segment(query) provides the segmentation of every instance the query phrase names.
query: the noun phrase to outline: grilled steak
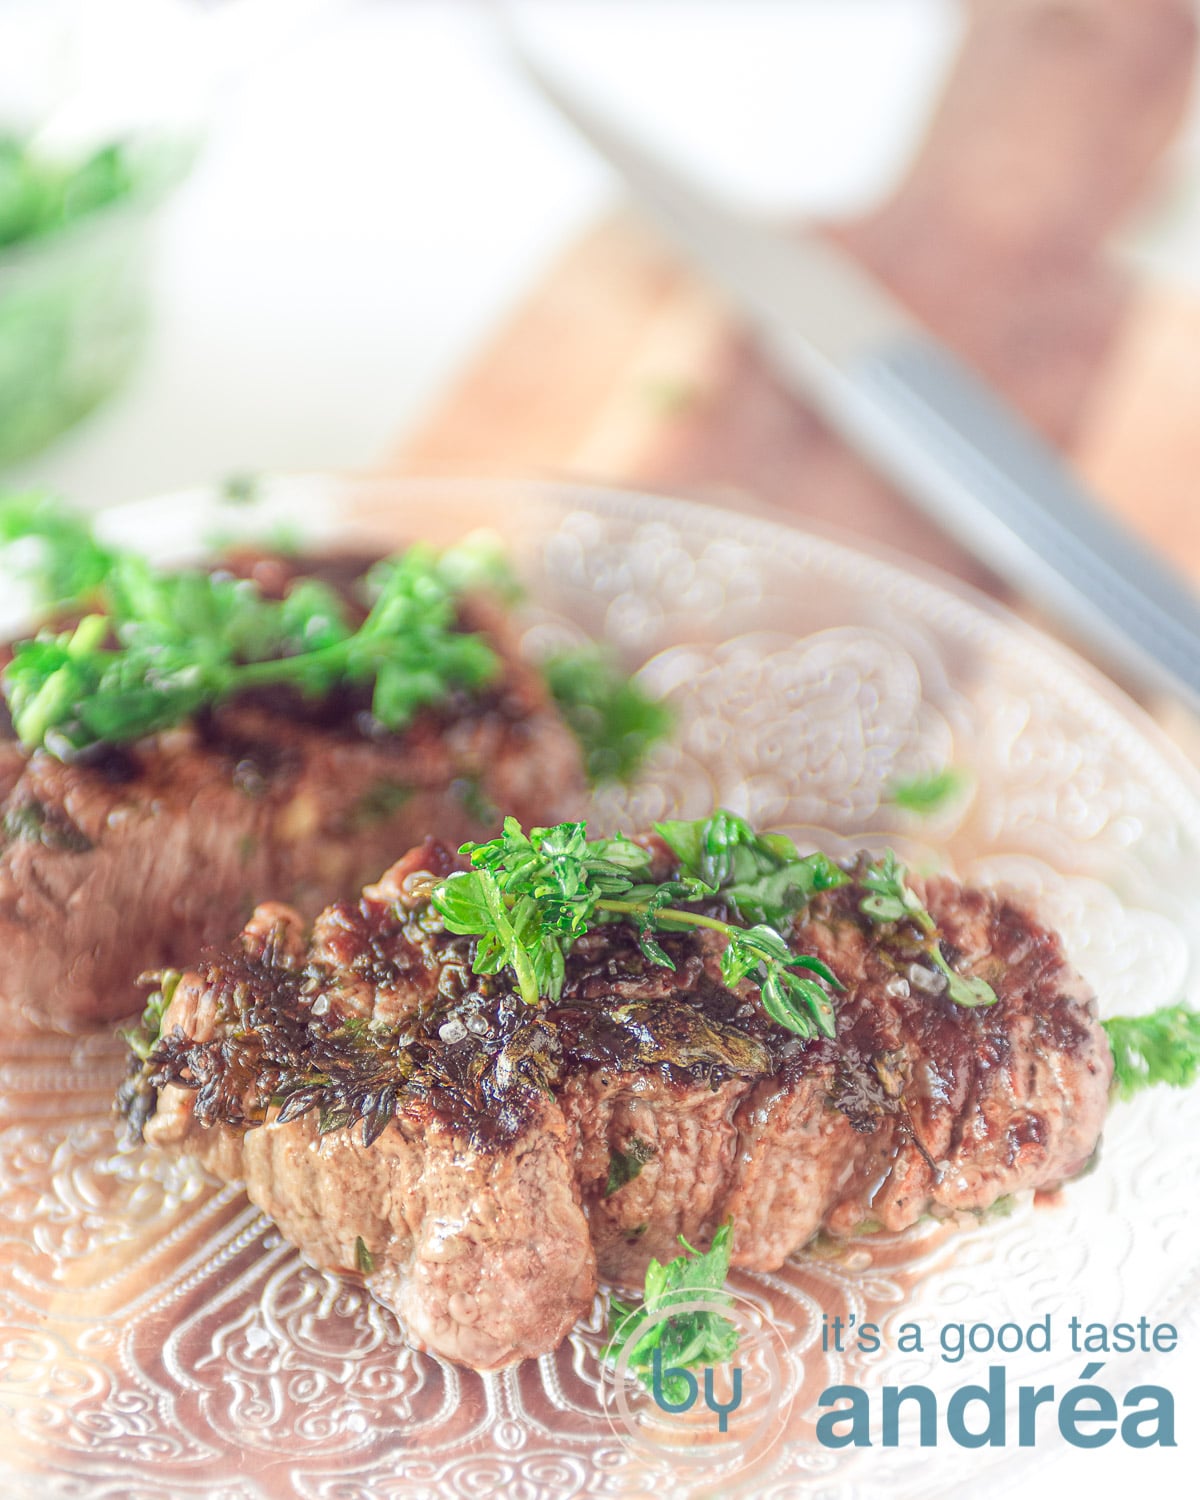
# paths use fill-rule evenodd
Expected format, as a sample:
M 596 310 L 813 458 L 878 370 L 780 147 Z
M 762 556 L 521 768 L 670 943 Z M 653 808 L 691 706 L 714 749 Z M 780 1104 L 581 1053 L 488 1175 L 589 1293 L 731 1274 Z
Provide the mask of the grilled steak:
M 500 975 L 479 978 L 470 969 L 472 939 L 450 935 L 427 900 L 431 883 L 458 865 L 432 841 L 412 851 L 357 901 L 329 907 L 309 931 L 298 912 L 276 904 L 259 908 L 234 950 L 207 958 L 177 981 L 150 1061 L 133 1069 L 121 1103 L 149 1142 L 193 1155 L 222 1179 L 237 1180 L 316 1266 L 363 1274 L 420 1345 L 481 1370 L 552 1350 L 590 1304 L 599 1277 L 626 1284 L 640 1280 L 651 1257 L 671 1258 L 680 1232 L 698 1247 L 732 1214 L 736 1265 L 771 1270 L 821 1229 L 843 1236 L 989 1206 L 1006 1193 L 1061 1184 L 1089 1162 L 1104 1120 L 1112 1063 L 1093 1001 L 1052 934 L 1018 901 L 941 878 L 916 883 L 960 974 L 985 977 L 1000 998 L 988 1009 L 954 1005 L 903 922 L 879 925 L 862 916 L 859 879 L 814 898 L 792 932 L 792 948 L 824 958 L 844 983 L 835 1039 L 793 1037 L 763 1014 L 756 984 L 724 985 L 717 961 L 727 938 L 711 929 L 659 935 L 676 969 L 649 964 L 628 924 L 597 926 L 574 945 L 560 1001 L 529 1007 Z M 653 837 L 656 880 L 670 874 L 673 856 Z
M 573 809 L 584 789 L 578 748 L 550 703 L 539 674 L 521 662 L 500 608 L 476 598 L 459 612 L 464 629 L 483 631 L 502 658 L 502 676 L 481 696 L 458 695 L 423 713 L 402 733 L 381 733 L 366 712 L 370 694 L 344 688 L 314 705 L 278 688 L 231 701 L 176 730 L 66 764 L 40 750 L 27 757 L 11 739 L 0 747 L 0 946 L 5 956 L 0 1005 L 5 1025 L 28 1021 L 69 1029 L 128 1014 L 137 1006 L 136 977 L 144 968 L 185 963 L 205 944 L 226 940 L 264 895 L 285 899 L 310 919 L 334 897 L 355 890 L 430 827 L 447 826 L 453 839 L 485 836 L 495 826 L 495 807 L 519 807 L 531 814 Z M 255 567 L 266 593 L 284 589 L 293 572 L 276 560 Z M 327 581 L 347 582 L 362 565 L 323 571 Z

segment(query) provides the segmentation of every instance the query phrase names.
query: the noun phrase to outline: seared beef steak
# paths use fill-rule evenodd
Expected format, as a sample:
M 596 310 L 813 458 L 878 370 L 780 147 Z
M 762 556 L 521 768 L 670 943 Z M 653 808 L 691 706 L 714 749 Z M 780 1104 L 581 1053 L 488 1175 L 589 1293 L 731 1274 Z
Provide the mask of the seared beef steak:
M 527 1006 L 503 973 L 483 978 L 471 972 L 472 939 L 446 933 L 428 892 L 457 863 L 439 844 L 415 849 L 357 901 L 330 907 L 309 931 L 288 907 L 260 907 L 236 949 L 169 980 L 158 1045 L 123 1090 L 123 1108 L 151 1143 L 192 1154 L 221 1178 L 237 1180 L 317 1266 L 365 1274 L 372 1291 L 397 1311 L 418 1344 L 480 1369 L 552 1350 L 592 1301 L 598 1277 L 635 1283 L 652 1257 L 671 1259 L 680 1233 L 700 1247 L 732 1215 L 736 1265 L 771 1270 L 822 1228 L 833 1234 L 908 1227 L 924 1214 L 983 1209 L 1013 1190 L 1055 1186 L 1083 1169 L 1104 1121 L 1112 1063 L 1092 999 L 1053 936 L 1016 900 L 942 879 L 915 883 L 961 973 L 987 979 L 999 1002 L 977 1010 L 954 1005 L 902 923 L 881 926 L 862 915 L 861 863 L 850 883 L 815 897 L 793 930 L 792 949 L 824 958 L 842 981 L 835 1039 L 795 1037 L 764 1015 L 754 983 L 723 984 L 718 960 L 727 938 L 710 929 L 658 935 L 675 971 L 648 963 L 630 926 L 619 921 L 587 932 L 573 947 L 560 1000 Z M 667 848 L 652 838 L 656 880 L 672 867 Z
M 501 676 L 480 696 L 459 692 L 396 733 L 380 733 L 366 714 L 370 694 L 341 689 L 315 705 L 278 689 L 231 701 L 175 730 L 65 764 L 40 749 L 28 757 L 9 740 L 0 755 L 0 945 L 5 960 L 0 985 L 0 1012 L 7 1026 L 23 1020 L 69 1029 L 129 1014 L 137 1007 L 136 977 L 144 968 L 188 962 L 201 945 L 226 940 L 264 895 L 287 900 L 306 916 L 375 875 L 394 853 L 438 826 L 455 838 L 481 837 L 495 826 L 497 806 L 534 814 L 572 812 L 584 789 L 578 748 L 550 703 L 540 675 L 519 660 L 511 631 L 498 607 L 473 599 L 459 612 L 462 628 L 481 631 L 502 659 Z M 276 562 L 272 582 L 284 587 L 291 574 Z

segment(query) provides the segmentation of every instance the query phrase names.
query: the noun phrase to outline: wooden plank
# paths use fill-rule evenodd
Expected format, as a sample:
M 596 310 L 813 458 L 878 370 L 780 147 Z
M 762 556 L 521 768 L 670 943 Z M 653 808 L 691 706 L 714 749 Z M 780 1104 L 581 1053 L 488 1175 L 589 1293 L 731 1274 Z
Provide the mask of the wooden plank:
M 1073 453 L 1104 495 L 1135 524 L 1200 570 L 1200 524 L 1187 491 L 1198 442 L 1192 408 L 1200 368 L 1195 309 L 1135 288 L 1105 255 L 1104 241 L 1146 188 L 1187 104 L 1196 47 L 1196 18 L 1185 0 L 975 0 L 960 58 L 912 168 L 890 201 L 861 223 L 830 227 L 830 231 L 1054 441 Z M 642 232 L 617 219 L 573 248 L 389 467 L 401 471 L 560 475 L 711 495 L 857 531 L 1003 593 L 998 583 L 879 481 L 784 390 L 709 294 Z

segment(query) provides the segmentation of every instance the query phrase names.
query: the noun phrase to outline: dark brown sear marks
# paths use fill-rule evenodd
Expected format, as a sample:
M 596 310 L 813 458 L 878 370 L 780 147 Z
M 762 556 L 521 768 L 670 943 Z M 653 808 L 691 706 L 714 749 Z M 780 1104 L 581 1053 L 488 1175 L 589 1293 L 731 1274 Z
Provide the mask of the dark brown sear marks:
M 1006 900 L 940 880 L 928 887 L 952 955 L 965 969 L 974 961 L 994 979 L 1001 1003 L 970 1011 L 903 979 L 923 955 L 915 930 L 871 924 L 858 909 L 864 893 L 856 883 L 818 897 L 794 934 L 796 949 L 822 957 L 848 986 L 838 1000 L 838 1037 L 802 1041 L 768 1020 L 749 982 L 732 991 L 720 981 L 718 962 L 723 940 L 711 933 L 662 934 L 674 971 L 648 961 L 627 924 L 604 925 L 583 935 L 568 957 L 561 999 L 532 1008 L 522 1002 L 504 975 L 478 977 L 470 969 L 472 941 L 447 934 L 426 899 L 429 886 L 463 862 L 429 839 L 386 877 L 391 899 L 376 894 L 332 906 L 319 918 L 306 962 L 299 972 L 235 954 L 213 955 L 196 972 L 216 1003 L 221 1035 L 197 1048 L 166 1036 L 141 1084 L 202 1087 L 205 1121 L 243 1128 L 264 1118 L 269 1105 L 292 1089 L 303 1058 L 312 1073 L 336 1042 L 347 1099 L 379 1086 L 379 1068 L 393 1066 L 397 1109 L 410 1098 L 457 1122 L 480 1148 L 508 1146 L 533 1116 L 536 1096 L 554 1093 L 572 1074 L 649 1075 L 676 1091 L 776 1078 L 787 1088 L 811 1073 L 821 1075 L 824 1098 L 862 1135 L 901 1128 L 930 1167 L 962 1148 L 966 1128 L 1018 1062 L 1028 1092 L 1036 1086 L 1036 1066 L 1013 1041 L 1016 1020 L 1042 1053 L 1065 1062 L 1097 1044 L 1093 1005 L 1055 982 L 1065 968 L 1058 939 Z M 1010 1161 L 1044 1143 L 1048 1126 L 1039 1114 L 1022 1109 L 1003 1128 Z M 403 1020 L 389 1028 L 377 1017 L 387 996 L 403 1001 Z M 359 1022 L 375 1031 L 348 1037 Z
M 419 1345 L 481 1370 L 552 1350 L 593 1302 L 597 1278 L 637 1286 L 649 1262 L 678 1254 L 678 1235 L 701 1247 L 732 1217 L 735 1265 L 771 1271 L 821 1230 L 835 1237 L 906 1228 L 922 1216 L 976 1212 L 1023 1188 L 1045 1192 L 1085 1168 L 1093 1155 L 1105 1113 L 1112 1060 L 1089 993 L 1062 957 L 1059 941 L 1016 902 L 935 879 L 919 891 L 966 973 L 985 973 L 1000 999 L 992 1008 L 967 1010 L 907 979 L 923 954 L 915 931 L 868 922 L 857 882 L 817 898 L 790 938 L 794 949 L 821 957 L 843 981 L 835 1039 L 800 1040 L 761 1013 L 756 985 L 720 982 L 722 937 L 710 931 L 660 934 L 675 970 L 649 963 L 625 923 L 589 931 L 568 957 L 561 1000 L 527 1006 L 503 977 L 471 972 L 472 940 L 447 934 L 427 902 L 432 883 L 458 866 L 457 856 L 427 840 L 354 901 L 327 908 L 310 928 L 288 907 L 260 907 L 235 951 L 210 955 L 180 980 L 149 1064 L 135 1065 L 121 1101 L 128 1119 L 154 1144 L 193 1155 L 223 1180 L 238 1181 L 316 1265 L 355 1272 L 360 1237 L 373 1253 L 372 1292 L 397 1311 Z
M 385 730 L 372 718 L 367 688 L 341 688 L 313 701 L 288 690 L 247 692 L 200 713 L 174 730 L 125 746 L 94 746 L 67 763 L 7 741 L 0 748 L 0 945 L 6 960 L 0 983 L 0 1017 L 17 1025 L 48 1024 L 70 1030 L 129 1015 L 137 1005 L 136 975 L 142 970 L 191 965 L 210 943 L 225 942 L 263 896 L 288 902 L 310 920 L 334 897 L 359 888 L 432 825 L 455 843 L 495 832 L 501 806 L 527 822 L 577 813 L 584 786 L 579 748 L 553 706 L 540 675 L 521 658 L 515 625 L 495 602 L 480 596 L 461 600 L 457 625 L 484 635 L 500 660 L 497 680 L 479 696 L 458 691 L 399 731 Z M 352 616 L 361 617 L 360 583 L 369 558 L 281 558 L 245 551 L 221 565 L 229 573 L 254 578 L 269 596 L 281 596 L 295 579 L 314 576 L 340 589 Z M 362 978 L 401 990 L 417 972 L 410 955 L 376 947 Z

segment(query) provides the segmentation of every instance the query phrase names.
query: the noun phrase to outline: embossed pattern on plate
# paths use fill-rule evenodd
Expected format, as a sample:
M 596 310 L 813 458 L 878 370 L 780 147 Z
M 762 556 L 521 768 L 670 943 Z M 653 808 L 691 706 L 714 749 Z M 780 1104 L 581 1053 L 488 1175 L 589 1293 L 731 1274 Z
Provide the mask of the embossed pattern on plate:
M 607 637 L 678 710 L 679 732 L 635 789 L 597 796 L 597 823 L 638 827 L 667 814 L 695 816 L 718 803 L 838 851 L 894 843 L 915 864 L 948 862 L 961 873 L 1034 891 L 1110 1013 L 1200 997 L 1200 794 L 1192 775 L 1116 691 L 1031 631 L 942 584 L 831 541 L 698 507 L 621 494 L 437 483 L 394 486 L 397 532 L 458 531 L 489 509 L 530 585 L 528 649 L 586 636 Z M 555 1355 L 483 1377 L 407 1349 L 393 1318 L 356 1287 L 310 1269 L 238 1192 L 115 1141 L 108 1107 L 121 1053 L 107 1037 L 0 1037 L 0 1486 L 6 1496 L 346 1500 L 508 1496 L 520 1500 L 691 1493 L 683 1476 L 656 1472 L 612 1437 L 600 1396 L 601 1303 Z M 785 1497 L 835 1484 L 838 1497 L 941 1493 L 968 1478 L 976 1494 L 999 1464 L 1031 1461 L 1009 1450 L 947 1450 L 827 1451 L 814 1441 L 815 1400 L 830 1381 L 925 1382 L 942 1394 L 962 1383 L 962 1370 L 925 1354 L 840 1355 L 820 1349 L 822 1313 L 883 1323 L 952 1317 L 1018 1320 L 1099 1310 L 1108 1321 L 1154 1311 L 1192 1320 L 1200 1222 L 1177 1188 L 1200 1173 L 1200 1098 L 1162 1091 L 1114 1110 L 1099 1168 L 1046 1210 L 1022 1203 L 1007 1220 L 876 1237 L 836 1257 L 801 1255 L 775 1274 L 734 1278 L 789 1338 L 797 1398 L 786 1437 L 751 1469 L 696 1481 L 695 1492 Z M 923 822 L 888 803 L 894 782 L 950 764 L 970 773 L 964 794 Z M 337 481 L 277 481 L 264 505 L 335 531 L 348 488 Z M 192 495 L 169 508 L 171 547 L 215 530 L 216 499 Z M 1078 1358 L 1010 1356 L 1009 1379 L 1075 1380 Z M 154 513 L 132 507 L 124 524 L 141 537 Z

